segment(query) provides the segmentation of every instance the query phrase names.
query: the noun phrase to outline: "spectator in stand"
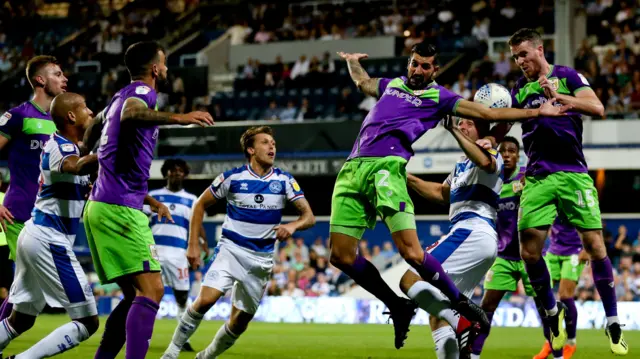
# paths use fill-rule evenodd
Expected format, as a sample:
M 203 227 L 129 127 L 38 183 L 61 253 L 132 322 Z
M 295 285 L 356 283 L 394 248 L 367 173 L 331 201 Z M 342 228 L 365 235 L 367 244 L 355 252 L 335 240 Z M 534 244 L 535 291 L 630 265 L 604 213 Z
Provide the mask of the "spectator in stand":
M 328 51 L 323 54 L 323 58 L 320 63 L 321 71 L 325 73 L 331 73 L 335 72 L 335 64 L 331 57 L 330 53 Z
M 458 80 L 453 86 L 453 91 L 460 96 L 468 101 L 471 97 L 471 92 L 469 89 L 468 85 L 468 81 L 465 79 L 464 74 L 460 74 Z
M 323 273 L 319 273 L 317 276 L 317 280 L 311 287 L 311 293 L 312 293 L 316 296 L 321 297 L 328 296 L 330 292 L 331 288 L 327 281 L 326 275 Z
M 383 244 L 383 248 L 381 252 L 381 254 L 386 260 L 390 260 L 396 253 L 393 246 L 390 241 L 385 241 Z
M 282 122 L 292 122 L 297 121 L 296 116 L 298 109 L 297 109 L 293 100 L 289 100 L 287 104 L 287 107 L 281 110 L 279 117 Z M 307 259 L 308 257 L 308 248 L 307 250 Z
M 293 258 L 291 259 L 289 263 L 291 268 L 296 270 L 298 272 L 302 271 L 305 267 L 306 263 L 302 257 L 302 256 L 299 249 L 295 249 L 294 252 Z
M 275 278 L 271 278 L 267 286 L 267 295 L 270 296 L 278 296 L 282 295 L 282 291 L 277 282 Z
M 246 21 L 239 21 L 228 30 L 230 35 L 230 45 L 239 45 L 244 44 L 248 35 L 251 34 L 252 30 L 248 25 Z
M 265 111 L 263 118 L 267 120 L 278 120 L 281 111 L 278 107 L 277 103 L 274 99 L 269 102 L 269 106 Z
M 326 247 L 324 246 L 323 242 L 323 238 L 319 235 L 315 240 L 314 244 L 313 244 L 311 249 L 317 253 L 319 257 L 325 257 L 325 259 L 328 255 L 328 251 Z
M 500 55 L 499 61 L 494 64 L 494 68 L 493 72 L 494 76 L 501 80 L 505 80 L 507 76 L 511 70 L 511 62 L 506 56 L 505 52 L 501 52 Z
M 286 288 L 281 294 L 282 296 L 295 297 L 303 297 L 305 296 L 305 292 L 301 289 L 297 287 L 295 282 L 288 282 Z
M 309 71 L 310 62 L 307 58 L 306 55 L 301 55 L 292 68 L 290 77 L 293 81 L 301 77 L 303 77 L 307 75 Z
M 487 22 L 481 20 L 480 18 L 476 18 L 475 23 L 471 31 L 471 34 L 478 40 L 484 42 L 488 42 L 489 38 L 489 27 Z
M 306 119 L 315 119 L 319 116 L 310 106 L 309 101 L 307 98 L 303 98 L 302 101 L 301 105 L 296 118 L 296 121 L 300 122 Z
M 381 271 L 386 268 L 387 263 L 387 259 L 381 254 L 381 249 L 379 245 L 375 245 L 373 246 L 372 255 L 372 259 L 371 261 L 374 266 L 380 271 Z
M 260 26 L 259 31 L 255 34 L 254 38 L 254 42 L 256 43 L 263 44 L 271 41 L 272 39 L 272 34 L 268 31 L 266 29 L 265 25 L 263 24 L 261 25 Z
M 303 261 L 308 262 L 309 260 L 309 250 L 308 246 L 304 243 L 304 238 L 300 237 L 295 239 L 295 249 L 293 250 L 299 250 Z

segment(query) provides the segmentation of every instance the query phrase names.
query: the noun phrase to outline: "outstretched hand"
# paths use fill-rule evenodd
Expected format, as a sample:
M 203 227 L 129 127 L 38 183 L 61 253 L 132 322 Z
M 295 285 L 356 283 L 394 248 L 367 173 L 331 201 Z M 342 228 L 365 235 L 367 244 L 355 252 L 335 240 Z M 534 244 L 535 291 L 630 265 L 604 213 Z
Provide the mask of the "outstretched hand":
M 338 55 L 342 58 L 348 61 L 348 60 L 352 60 L 359 61 L 359 60 L 368 58 L 368 54 L 362 53 L 353 53 L 337 52 Z
M 194 124 L 203 127 L 214 125 L 214 120 L 212 116 L 208 112 L 198 111 L 194 111 L 186 114 L 181 114 L 176 116 L 180 125 L 189 125 Z
M 442 121 L 442 123 L 445 129 L 449 130 L 447 131 L 451 131 L 454 129 L 455 125 L 455 116 L 451 115 L 452 114 L 447 114 Z
M 539 111 L 540 116 L 546 116 L 553 117 L 562 116 L 566 115 L 566 112 L 573 108 L 573 105 L 569 104 L 566 105 L 556 106 L 557 100 L 556 98 L 550 98 L 547 102 L 540 106 Z

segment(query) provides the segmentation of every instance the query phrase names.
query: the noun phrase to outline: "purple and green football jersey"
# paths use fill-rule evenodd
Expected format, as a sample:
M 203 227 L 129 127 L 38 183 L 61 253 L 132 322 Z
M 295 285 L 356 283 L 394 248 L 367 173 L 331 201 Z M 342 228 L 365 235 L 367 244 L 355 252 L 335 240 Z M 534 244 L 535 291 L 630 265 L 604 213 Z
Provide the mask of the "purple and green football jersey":
M 561 256 L 569 256 L 579 254 L 583 247 L 581 239 L 576 229 L 567 221 L 562 221 L 559 216 L 555 221 L 551 228 L 550 239 L 550 245 L 547 252 L 549 253 Z
M 498 203 L 497 222 L 496 227 L 499 239 L 498 244 L 498 256 L 503 259 L 515 261 L 521 260 L 519 245 L 519 237 L 517 224 L 521 190 L 520 185 L 520 181 L 525 175 L 525 168 L 516 168 L 509 179 L 505 179 L 503 185 Z
M 136 209 L 142 210 L 144 198 L 148 191 L 147 183 L 154 150 L 158 134 L 158 126 L 139 126 L 132 122 L 121 122 L 122 109 L 126 100 L 132 98 L 142 102 L 149 108 L 155 109 L 157 100 L 156 91 L 141 81 L 137 81 L 130 84 L 115 94 L 105 111 L 105 122 L 98 152 L 99 166 L 98 176 L 93 188 L 90 200 L 125 206 Z
M 412 90 L 405 85 L 406 77 L 399 77 L 394 79 L 385 78 L 379 79 L 378 88 L 379 99 L 375 105 L 364 120 L 349 159 L 361 157 L 375 157 L 398 156 L 408 160 L 413 156 L 412 144 L 426 132 L 435 127 L 446 114 L 454 114 L 459 101 L 463 98 L 433 81 L 422 90 Z
M 583 152 L 582 141 L 583 127 L 581 114 L 575 111 L 568 111 L 565 116 L 532 118 L 522 122 L 523 142 L 525 152 L 528 158 L 527 171 L 526 176 L 545 175 L 557 172 L 573 172 L 584 173 L 589 172 Z M 552 65 L 547 77 L 558 93 L 573 96 L 580 91 L 591 88 L 586 78 L 568 66 Z M 526 77 L 521 77 L 512 90 L 513 107 L 527 109 L 540 107 L 547 99 L 537 80 L 529 82 Z
M 35 103 L 29 101 L 9 110 L 0 117 L 0 134 L 8 139 L 9 168 L 11 178 L 10 185 L 5 196 L 3 204 L 13 215 L 16 221 L 24 222 L 30 219 L 39 188 L 40 166 L 41 153 L 50 137 L 56 130 L 56 126 L 52 120 L 49 112 L 42 109 Z

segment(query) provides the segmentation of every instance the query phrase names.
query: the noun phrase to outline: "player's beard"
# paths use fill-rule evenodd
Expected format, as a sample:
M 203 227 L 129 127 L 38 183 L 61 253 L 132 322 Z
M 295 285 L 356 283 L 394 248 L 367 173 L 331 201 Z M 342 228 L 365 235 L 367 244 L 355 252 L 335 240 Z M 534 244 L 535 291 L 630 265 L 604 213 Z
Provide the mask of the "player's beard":
M 46 95 L 52 98 L 54 98 L 58 95 L 64 92 L 61 88 L 61 86 L 60 86 L 58 91 L 56 91 L 48 84 L 44 86 L 43 89 Z
M 423 88 L 430 82 L 428 77 L 424 75 L 418 75 L 414 74 L 408 79 L 406 84 L 410 89 L 414 90 L 418 90 Z
M 159 75 L 156 79 L 156 90 L 157 90 L 161 92 L 167 92 L 162 90 L 170 90 L 170 83 L 167 74 L 163 76 Z

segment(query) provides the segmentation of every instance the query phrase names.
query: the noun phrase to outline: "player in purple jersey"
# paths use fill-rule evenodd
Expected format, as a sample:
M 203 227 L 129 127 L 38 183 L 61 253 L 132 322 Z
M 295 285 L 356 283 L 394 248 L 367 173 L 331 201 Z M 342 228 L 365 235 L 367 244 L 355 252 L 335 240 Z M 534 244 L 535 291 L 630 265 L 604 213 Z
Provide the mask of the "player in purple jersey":
M 422 249 L 417 236 L 413 206 L 406 187 L 406 164 L 413 154 L 411 145 L 428 130 L 435 127 L 448 113 L 467 118 L 488 120 L 499 119 L 515 120 L 542 115 L 554 116 L 563 114 L 570 106 L 554 107 L 552 103 L 546 104 L 539 109 L 523 110 L 506 108 L 490 109 L 480 104 L 466 100 L 434 82 L 434 77 L 438 70 L 436 47 L 425 42 L 414 46 L 407 67 L 407 76 L 393 79 L 382 79 L 370 78 L 359 62 L 366 54 L 339 53 L 347 62 L 351 77 L 360 90 L 379 99 L 364 121 L 350 156 L 338 175 L 333 192 L 330 227 L 331 253 L 331 262 L 348 275 L 358 284 L 384 302 L 390 311 L 395 331 L 395 345 L 398 349 L 403 345 L 411 319 L 415 313 L 416 305 L 397 296 L 382 279 L 377 269 L 362 256 L 357 253 L 358 242 L 366 229 L 375 227 L 377 215 L 381 217 L 389 229 L 400 254 L 422 277 L 444 293 L 451 301 L 453 307 L 470 319 L 481 321 L 488 325 L 483 311 L 461 294 L 436 259 Z
M 131 359 L 141 359 L 145 357 L 149 347 L 156 315 L 164 291 L 158 258 L 152 233 L 146 216 L 142 211 L 143 203 L 149 199 L 147 195 L 147 182 L 158 132 L 158 125 L 171 124 L 208 126 L 214 123 L 209 113 L 199 112 L 176 114 L 156 111 L 156 85 L 167 80 L 167 72 L 165 50 L 156 42 L 140 42 L 130 46 L 125 53 L 125 63 L 131 77 L 131 83 L 116 93 L 104 111 L 104 124 L 98 153 L 99 159 L 99 173 L 84 212 L 84 224 L 96 271 L 102 283 L 116 282 L 123 291 L 124 297 L 106 321 L 104 334 L 95 359 L 115 358 L 126 341 L 126 358 Z M 92 144 L 86 144 L 86 148 L 92 148 Z
M 558 296 L 567 309 L 567 313 L 565 317 L 565 325 L 568 336 L 567 342 L 560 354 L 565 359 L 569 359 L 573 356 L 577 349 L 576 334 L 578 314 L 574 299 L 577 285 L 581 274 L 588 259 L 588 255 L 584 249 L 578 232 L 565 218 L 557 217 L 549 232 L 550 245 L 543 257 L 549 269 L 551 278 L 554 284 L 558 286 Z M 552 350 L 547 340 L 540 353 L 533 359 L 545 359 Z M 549 327 L 545 325 L 545 337 L 549 337 Z M 554 357 L 558 357 L 558 353 L 554 353 Z
M 603 105 L 593 91 L 585 77 L 568 67 L 549 64 L 544 56 L 543 43 L 539 33 L 531 29 L 521 29 L 510 38 L 509 43 L 513 58 L 524 74 L 512 90 L 513 107 L 531 109 L 541 108 L 553 101 L 573 108 L 560 118 L 538 117 L 525 119 L 522 124 L 524 148 L 528 158 L 525 187 L 522 194 L 518 225 L 520 233 L 521 256 L 526 263 L 526 269 L 537 296 L 542 303 L 548 316 L 551 329 L 552 348 L 562 350 L 568 335 L 562 324 L 566 311 L 564 304 L 556 302 L 548 270 L 541 254 L 548 229 L 559 214 L 582 233 L 584 246 L 591 260 L 595 285 L 602 299 L 608 323 L 606 333 L 609 339 L 611 351 L 618 355 L 627 355 L 628 349 L 619 324 L 612 266 L 604 244 L 597 192 L 588 171 L 582 148 L 582 114 L 600 117 L 604 114 Z
M 38 181 L 40 173 L 40 155 L 51 134 L 55 131 L 55 125 L 52 120 L 49 110 L 54 97 L 66 91 L 68 81 L 54 56 L 36 56 L 27 62 L 26 77 L 33 90 L 33 96 L 31 100 L 7 111 L 0 118 L 0 149 L 9 149 L 9 169 L 11 177 L 11 182 L 5 196 L 3 205 L 0 205 L 0 223 L 6 236 L 10 259 L 14 261 L 18 236 L 26 221 L 30 219 L 36 199 L 39 186 Z M 11 312 L 12 306 L 5 300 L 0 311 L 0 320 L 5 319 Z M 7 260 L 5 254 L 0 250 L 1 260 Z

